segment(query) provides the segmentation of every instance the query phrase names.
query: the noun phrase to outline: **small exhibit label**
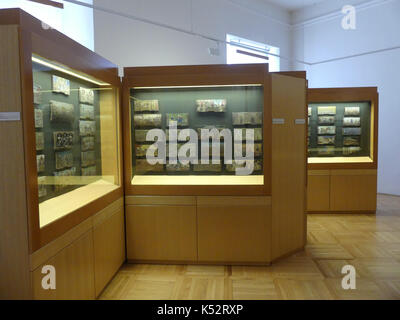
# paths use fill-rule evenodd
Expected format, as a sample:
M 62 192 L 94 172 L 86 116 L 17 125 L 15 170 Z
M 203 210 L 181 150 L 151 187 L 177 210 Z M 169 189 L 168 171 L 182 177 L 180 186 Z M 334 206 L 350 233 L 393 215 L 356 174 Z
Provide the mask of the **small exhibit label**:
M 20 121 L 20 112 L 0 112 L 0 121 Z
M 295 124 L 300 125 L 305 124 L 306 123 L 305 119 L 296 119 L 295 122 Z
M 273 118 L 272 121 L 273 124 L 283 124 L 285 123 L 285 119 L 281 118 Z

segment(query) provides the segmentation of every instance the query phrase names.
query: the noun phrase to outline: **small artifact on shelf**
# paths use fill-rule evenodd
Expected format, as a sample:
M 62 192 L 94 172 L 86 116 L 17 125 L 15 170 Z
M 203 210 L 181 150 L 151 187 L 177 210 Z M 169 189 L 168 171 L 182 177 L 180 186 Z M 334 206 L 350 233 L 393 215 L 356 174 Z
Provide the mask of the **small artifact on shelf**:
M 97 167 L 95 166 L 89 166 L 91 167 L 83 168 L 81 169 L 82 173 L 82 176 L 96 176 L 97 174 Z
M 318 115 L 336 115 L 336 106 L 319 106 L 318 109 Z
M 197 110 L 197 112 L 226 112 L 226 106 L 227 102 L 226 99 L 210 99 L 206 100 L 196 100 Z
M 91 136 L 85 136 L 81 137 L 81 150 L 84 151 L 93 150 L 95 146 L 95 137 Z
M 194 159 L 190 159 L 190 150 L 196 148 L 196 144 L 186 143 L 177 143 L 177 157 L 179 157 L 179 152 L 180 152 L 182 147 L 185 146 L 186 148 L 186 154 L 182 156 L 188 158 L 184 160 L 196 160 Z M 170 152 L 170 145 L 172 149 L 173 148 L 173 144 L 167 143 L 166 146 L 166 153 L 168 157 L 171 157 Z M 196 152 L 196 157 L 194 158 L 197 158 L 197 154 Z
M 33 92 L 34 104 L 41 104 L 42 102 L 42 87 L 40 85 L 36 84 L 34 84 L 33 87 Z
M 40 177 L 38 177 L 38 197 L 41 198 L 47 195 L 47 189 L 45 184 L 46 178 L 47 177 L 42 176 Z
M 317 152 L 319 156 L 331 156 L 335 155 L 335 147 L 331 146 L 326 146 L 328 147 L 321 147 L 317 148 Z
M 95 117 L 94 112 L 94 106 L 92 105 L 80 104 L 80 119 L 83 120 L 94 120 Z
M 359 127 L 360 125 L 360 118 L 358 117 L 346 117 L 348 118 L 343 118 L 343 126 L 350 127 Z
M 359 116 L 360 114 L 360 107 L 345 107 L 345 110 L 344 115 L 347 116 Z
M 61 171 L 54 172 L 54 176 L 56 177 L 54 188 L 55 192 L 59 192 L 61 191 L 68 186 L 70 185 L 68 184 L 64 184 L 60 183 L 60 182 L 65 179 L 58 179 L 61 177 L 66 177 L 75 176 L 76 174 L 76 168 L 75 167 Z
M 254 141 L 262 141 L 262 128 L 255 128 L 241 129 L 237 129 L 237 128 L 233 130 L 235 131 L 238 130 L 242 130 L 242 141 L 246 141 L 246 132 L 252 130 L 254 130 Z M 234 138 L 235 140 L 235 136 L 234 134 Z
M 321 135 L 335 135 L 336 133 L 336 127 L 334 126 L 319 126 L 318 129 L 318 134 Z
M 45 171 L 45 155 L 38 155 L 36 156 L 37 164 L 37 172 L 40 173 Z
M 44 133 L 42 132 L 37 132 L 35 133 L 36 145 L 36 151 L 42 151 L 44 148 Z
M 81 165 L 82 167 L 86 167 L 94 165 L 96 162 L 96 156 L 95 151 L 84 151 L 86 152 L 81 152 Z
M 318 142 L 317 140 L 318 145 L 334 145 L 335 143 L 335 136 L 318 136 Z
M 347 156 L 357 153 L 361 151 L 361 148 L 359 147 L 343 147 L 343 155 Z
M 161 123 L 162 118 L 162 114 L 137 114 L 135 115 L 134 116 L 134 126 L 137 127 L 161 127 L 162 121 Z
M 220 164 L 203 164 L 199 163 L 201 164 L 194 164 L 193 166 L 193 170 L 196 172 L 221 172 L 222 170 L 222 165 Z
M 254 157 L 261 157 L 263 154 L 262 148 L 262 144 L 260 143 L 254 143 L 250 148 L 251 151 L 254 155 Z M 241 144 L 235 143 L 234 146 L 234 154 L 237 154 L 241 152 L 241 155 L 245 157 L 246 153 L 247 144 Z
M 178 129 L 177 132 L 177 140 L 180 141 L 189 141 L 190 137 L 188 136 L 187 135 L 185 139 L 180 139 L 179 136 L 182 130 L 185 130 L 183 129 Z M 169 139 L 169 129 L 167 129 L 166 132 L 166 141 L 170 140 Z M 139 141 L 138 139 L 137 141 Z
M 74 105 L 72 104 L 60 102 L 52 100 L 50 100 L 50 121 L 55 122 L 71 122 L 73 121 L 75 116 L 74 113 Z
M 67 79 L 57 76 L 53 75 L 52 78 L 52 91 L 56 93 L 61 93 L 68 96 L 70 95 L 70 81 Z
M 210 125 L 206 125 L 208 126 L 205 126 L 197 128 L 197 130 L 198 138 L 203 141 L 208 141 L 206 140 L 214 139 L 215 140 L 221 138 L 221 140 L 225 138 L 224 137 L 220 135 L 222 130 L 226 129 L 225 127 Z M 210 135 L 207 134 L 208 138 L 204 137 L 203 139 L 201 132 L 202 132 L 202 129 L 207 130 L 206 133 L 210 133 L 208 134 Z M 215 129 L 218 131 L 213 131 L 211 130 Z
M 159 101 L 157 100 L 138 100 L 138 99 L 134 101 L 134 111 L 137 112 L 158 112 L 159 110 Z
M 72 131 L 59 131 L 53 133 L 54 146 L 54 150 L 71 149 L 74 143 L 74 132 Z
M 82 87 L 80 87 L 79 90 L 79 101 L 80 103 L 89 104 L 94 104 L 94 91 L 95 90 Z
M 178 161 L 178 163 L 176 164 L 167 164 L 166 167 L 166 171 L 171 172 L 185 172 L 190 171 L 190 164 L 183 164 Z
M 343 145 L 346 146 L 359 146 L 360 144 L 360 136 L 353 136 L 355 137 L 349 136 L 345 136 L 343 139 Z
M 64 169 L 65 168 L 69 168 L 73 166 L 73 153 L 70 151 L 64 151 L 62 152 L 56 152 L 55 155 L 55 164 L 56 170 Z
M 335 116 L 319 116 L 318 119 L 318 123 L 321 124 L 326 125 L 324 124 L 328 125 L 336 123 L 335 122 Z
M 135 151 L 136 157 L 145 157 L 148 149 L 151 147 L 154 149 L 153 145 L 147 144 L 143 144 L 145 145 L 136 145 L 135 147 Z M 155 151 L 151 151 L 154 156 L 157 157 L 158 155 L 158 149 L 153 150 Z
M 147 140 L 146 141 L 146 136 L 149 130 L 134 130 L 135 137 L 135 141 L 138 142 L 146 142 Z
M 166 123 L 167 127 L 169 127 L 171 122 L 174 121 L 177 123 L 177 127 L 184 127 L 189 125 L 189 114 L 187 113 L 167 113 L 166 116 Z
M 232 119 L 233 125 L 261 125 L 263 120 L 262 117 L 262 112 L 232 112 Z
M 227 171 L 230 172 L 235 172 L 236 170 L 236 168 L 243 168 L 246 166 L 246 162 L 240 164 L 235 161 L 234 160 L 232 164 L 226 164 L 225 166 Z M 262 170 L 262 161 L 261 159 L 257 159 L 255 160 L 247 160 L 254 162 L 253 167 L 253 172 L 263 171 Z
M 153 172 L 162 172 L 164 171 L 164 167 L 163 164 L 159 164 L 159 163 L 153 165 L 149 163 L 146 159 L 136 159 L 136 164 L 135 173 L 138 174 Z
M 82 120 L 78 122 L 80 123 L 79 124 L 80 136 L 94 136 L 96 132 L 96 122 L 94 121 L 86 121 Z
M 203 143 L 200 145 L 201 155 L 202 157 L 208 149 L 209 158 L 211 159 L 213 156 L 213 144 L 211 143 L 207 144 Z M 216 146 L 217 146 L 216 151 L 216 155 L 221 158 L 224 157 L 224 143 L 217 143 Z
M 355 128 L 349 127 L 347 128 L 342 128 L 342 135 L 345 136 L 357 136 L 361 135 L 361 128 L 359 127 Z
M 36 109 L 35 107 L 34 112 L 35 128 L 38 129 L 43 128 L 43 111 L 40 109 Z

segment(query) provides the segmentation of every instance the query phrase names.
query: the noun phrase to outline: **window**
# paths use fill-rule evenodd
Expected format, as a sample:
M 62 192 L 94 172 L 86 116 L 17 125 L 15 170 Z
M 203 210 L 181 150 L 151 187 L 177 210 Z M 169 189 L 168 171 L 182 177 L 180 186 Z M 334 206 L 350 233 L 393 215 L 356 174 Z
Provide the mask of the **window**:
M 274 55 L 280 55 L 280 49 L 277 47 L 270 46 L 266 44 L 256 42 L 246 39 L 238 37 L 233 35 L 227 34 L 226 41 L 231 44 L 227 44 L 227 64 L 236 64 L 259 63 L 269 63 L 269 71 L 274 72 L 280 71 L 280 58 Z

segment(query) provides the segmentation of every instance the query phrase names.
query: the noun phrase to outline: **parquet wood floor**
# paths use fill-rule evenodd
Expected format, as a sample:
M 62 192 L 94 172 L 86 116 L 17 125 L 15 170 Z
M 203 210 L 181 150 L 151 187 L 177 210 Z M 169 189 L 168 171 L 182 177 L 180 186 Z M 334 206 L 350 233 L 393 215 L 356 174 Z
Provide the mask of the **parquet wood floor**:
M 378 195 L 378 210 L 376 215 L 356 215 L 352 214 L 332 215 L 313 214 L 308 216 L 308 243 L 304 251 L 282 260 L 267 267 L 243 266 L 156 265 L 124 265 L 104 291 L 99 299 L 200 299 L 228 300 L 235 299 L 267 300 L 284 299 L 396 299 L 400 300 L 400 197 Z M 341 270 L 343 266 L 348 264 L 355 266 L 357 274 L 356 290 L 343 290 L 341 286 L 342 277 Z

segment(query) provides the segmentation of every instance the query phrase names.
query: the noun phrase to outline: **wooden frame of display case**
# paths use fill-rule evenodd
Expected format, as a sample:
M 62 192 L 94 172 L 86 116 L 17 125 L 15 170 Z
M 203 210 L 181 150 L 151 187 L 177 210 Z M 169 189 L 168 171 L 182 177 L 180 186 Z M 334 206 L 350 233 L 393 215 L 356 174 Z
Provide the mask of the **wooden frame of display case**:
M 19 9 L 0 10 L 0 30 L 2 47 L 1 62 L 4 71 L 1 82 L 7 85 L 0 89 L 0 112 L 20 114 L 20 120 L 4 122 L 0 136 L 5 137 L 7 133 L 14 134 L 14 148 L 20 151 L 9 153 L 15 163 L 11 163 L 8 159 L 2 159 L 1 166 L 2 177 L 8 184 L 8 192 L 0 194 L 1 211 L 8 212 L 5 217 L 0 216 L 8 227 L 7 231 L 0 229 L 1 243 L 9 239 L 8 247 L 17 253 L 3 252 L 8 262 L 17 265 L 13 271 L 5 265 L 1 267 L 1 277 L 17 277 L 18 281 L 10 285 L 7 292 L 0 292 L 0 297 L 39 298 L 44 296 L 36 292 L 41 285 L 31 280 L 36 268 L 52 257 L 57 260 L 58 255 L 73 251 L 76 246 L 69 246 L 86 231 L 87 237 L 86 248 L 92 250 L 95 225 L 92 221 L 92 217 L 96 216 L 98 222 L 117 213 L 123 217 L 123 209 L 122 144 L 122 134 L 120 96 L 121 84 L 116 66 L 56 30 L 43 28 L 42 22 Z M 49 61 L 55 61 L 77 72 L 107 83 L 117 91 L 116 102 L 115 125 L 109 130 L 115 130 L 117 136 L 116 147 L 118 152 L 115 157 L 117 163 L 111 168 L 119 174 L 116 188 L 100 197 L 94 199 L 66 215 L 40 228 L 38 195 L 33 98 L 33 82 L 32 55 L 43 57 Z M 70 288 L 61 288 L 59 293 L 52 293 L 45 298 L 95 298 L 95 293 L 90 284 L 85 293 L 80 288 L 79 282 L 71 276 L 64 284 Z M 81 252 L 72 257 L 70 271 L 83 263 L 88 269 L 75 270 L 81 277 L 90 278 L 93 274 L 93 252 Z M 2 148 L 10 146 L 10 142 L 1 138 L 0 143 Z M 122 250 L 121 255 L 116 263 L 120 265 L 122 257 Z M 11 241 L 10 234 L 17 240 Z M 84 250 L 77 245 L 76 250 Z M 104 278 L 110 279 L 108 272 Z M 90 274 L 81 274 L 86 270 Z M 25 277 L 30 274 L 31 279 Z
M 214 65 L 125 68 L 123 85 L 125 190 L 125 200 L 127 247 L 127 260 L 136 263 L 244 264 L 265 265 L 282 257 L 302 249 L 306 241 L 306 217 L 305 213 L 306 201 L 306 139 L 307 83 L 304 72 L 268 73 L 268 65 L 251 65 Z M 210 86 L 211 85 L 262 84 L 264 88 L 263 124 L 264 168 L 264 185 L 233 185 L 229 184 L 207 185 L 132 185 L 131 105 L 130 100 L 130 89 L 138 87 Z
M 308 212 L 320 213 L 329 212 L 335 212 L 339 213 L 350 212 L 374 213 L 376 209 L 377 177 L 378 157 L 378 122 L 379 96 L 377 87 L 350 87 L 346 88 L 313 88 L 308 90 L 308 103 L 326 103 L 355 102 L 370 102 L 371 108 L 370 156 L 370 160 L 358 161 L 353 159 L 340 161 L 340 158 L 334 158 L 336 161 L 324 161 L 318 162 L 318 159 L 312 162 L 308 161 Z
M 264 181 L 263 185 L 186 185 L 184 189 L 178 185 L 132 185 L 132 161 L 131 126 L 130 89 L 137 87 L 156 87 L 218 85 L 233 85 L 250 84 L 263 85 L 264 91 L 263 124 L 263 137 L 270 137 L 272 131 L 271 99 L 271 85 L 268 70 L 268 65 L 203 65 L 197 66 L 150 67 L 124 68 L 123 90 L 124 138 L 125 194 L 130 195 L 173 195 L 177 196 L 200 195 L 271 195 L 271 143 L 270 138 L 263 142 L 263 171 Z

